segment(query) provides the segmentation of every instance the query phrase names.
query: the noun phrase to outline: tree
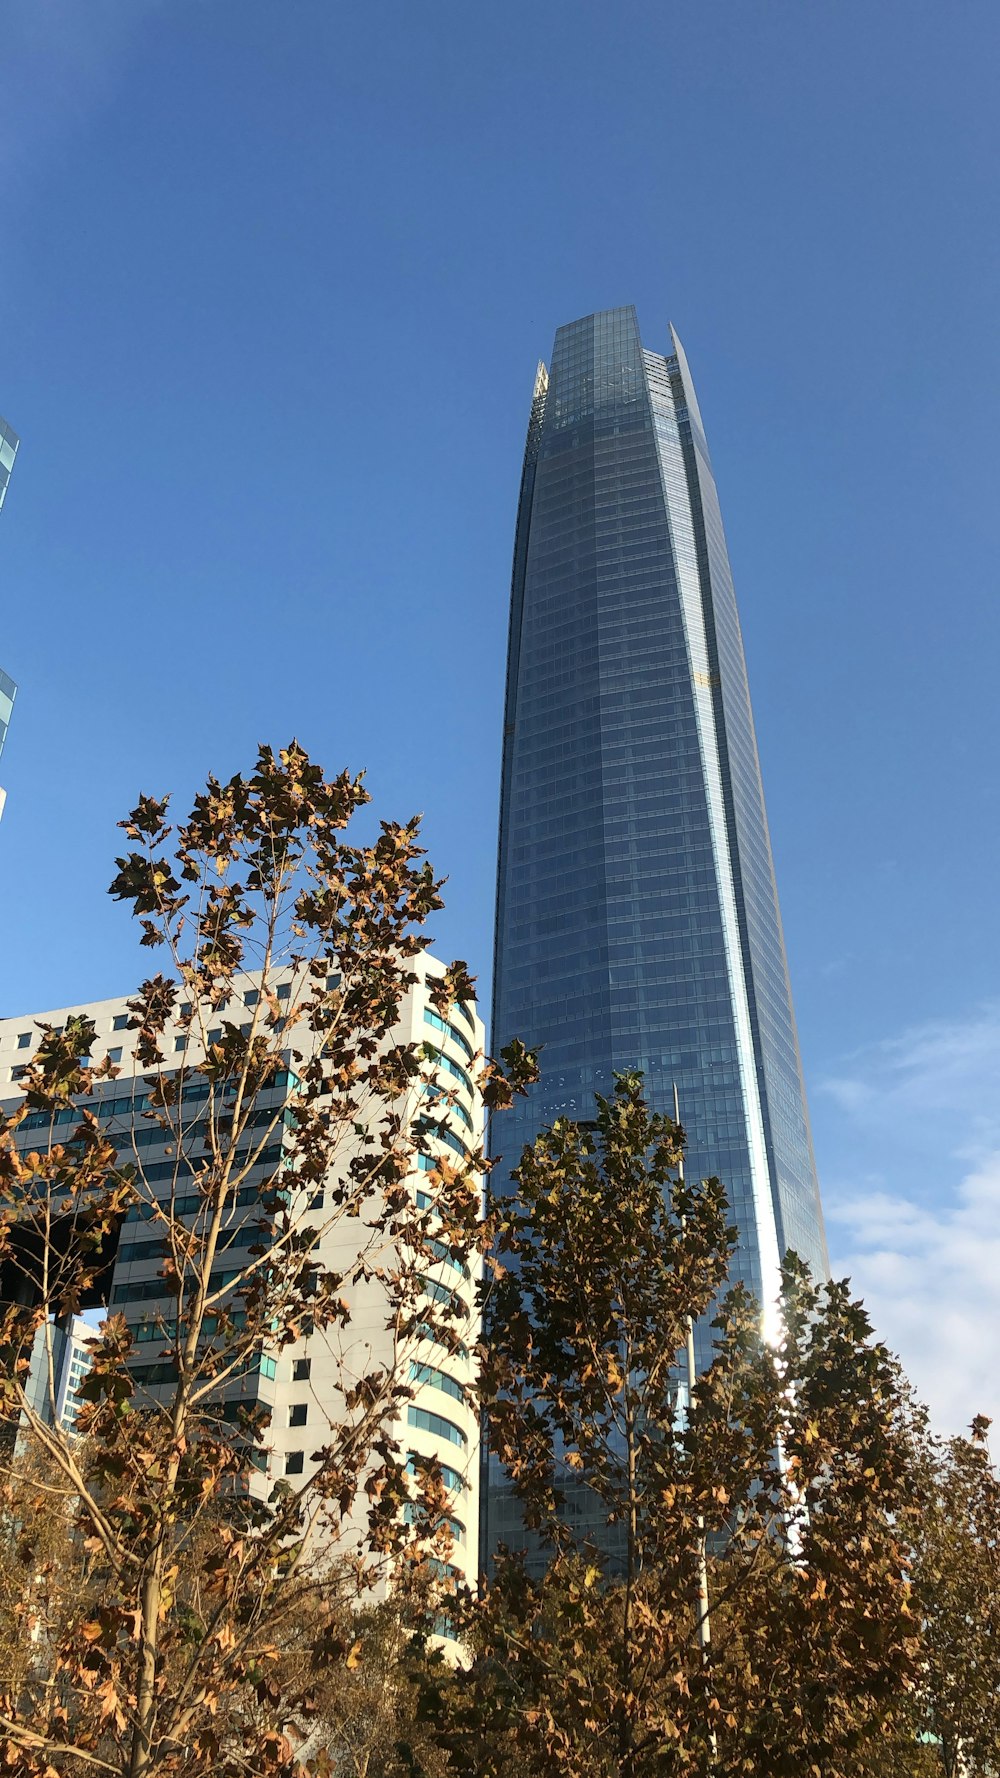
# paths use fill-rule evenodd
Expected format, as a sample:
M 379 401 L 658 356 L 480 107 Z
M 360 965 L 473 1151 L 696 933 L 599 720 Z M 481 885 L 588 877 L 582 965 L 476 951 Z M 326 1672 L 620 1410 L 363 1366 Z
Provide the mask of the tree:
M 208 785 L 176 832 L 167 823 L 167 802 L 144 796 L 123 825 L 130 844 L 110 890 L 140 920 L 143 944 L 166 960 L 129 1003 L 145 1078 L 145 1108 L 113 1136 L 83 1102 L 117 1073 L 84 1017 L 46 1030 L 25 1078 L 23 1107 L 0 1123 L 0 1259 L 14 1284 L 0 1320 L 0 1418 L 44 1466 L 30 1510 L 72 1540 L 75 1579 L 49 1617 L 45 1663 L 8 1664 L 0 1678 L 0 1770 L 28 1778 L 60 1773 L 272 1775 L 294 1771 L 318 1709 L 317 1677 L 360 1662 L 353 1609 L 390 1576 L 400 1599 L 422 1588 L 425 1614 L 443 1609 L 428 1582 L 448 1551 L 448 1494 L 436 1463 L 408 1469 L 397 1418 L 410 1392 L 406 1357 L 418 1336 L 452 1347 L 459 1337 L 447 1292 L 428 1298 L 424 1278 L 437 1253 L 474 1254 L 480 1244 L 480 1149 L 440 1160 L 432 1142 L 450 1101 L 433 1058 L 392 1036 L 414 959 L 428 942 L 419 929 L 442 900 L 418 842 L 418 823 L 384 824 L 370 845 L 348 844 L 342 832 L 368 798 L 360 778 L 326 779 L 295 742 L 277 756 L 262 747 L 253 773 Z M 113 1313 L 95 1335 L 76 1433 L 49 1424 L 24 1392 L 31 1341 L 88 1299 L 126 1216 L 153 1227 L 174 1306 L 153 1329 L 159 1387 L 144 1395 L 133 1380 L 135 1328 Z M 315 1473 L 261 1497 L 258 1464 L 266 1418 L 240 1401 L 244 1380 L 310 1328 L 343 1354 L 335 1411 L 322 1434 Z M 353 1289 L 374 1283 L 380 1288 L 391 1358 L 361 1363 L 347 1339 Z M 516 1045 L 506 1066 L 482 1064 L 482 1092 L 495 1109 L 533 1077 L 533 1061 Z M 453 964 L 433 991 L 440 1011 L 474 991 L 464 964 Z M 409 1178 L 419 1149 L 434 1158 L 430 1207 L 419 1210 Z M 23 1507 L 18 1462 L 6 1465 L 5 1507 L 15 1534 Z M 166 1187 L 143 1159 L 148 1131 L 174 1161 Z M 168 1027 L 187 1036 L 180 1059 L 163 1044 Z M 253 1230 L 234 1258 L 232 1230 Z M 326 1188 L 322 1215 L 310 1210 L 318 1184 Z
M 924 1661 L 919 1697 L 922 1726 L 934 1736 L 945 1778 L 1000 1771 L 1000 1485 L 989 1457 L 987 1419 L 976 1418 L 969 1437 L 941 1442 L 925 1436 L 922 1453 L 925 1475 L 925 1506 L 918 1526 L 914 1567 L 915 1608 L 922 1624 Z
M 679 1170 L 684 1132 L 645 1104 L 640 1076 L 627 1076 L 586 1127 L 562 1119 L 524 1151 L 511 1200 L 497 1209 L 503 1270 L 492 1291 L 482 1379 L 492 1447 L 523 1506 L 525 1525 L 550 1552 L 542 1573 L 517 1552 L 501 1551 L 492 1584 L 470 1616 L 474 1661 L 438 1697 L 452 1760 L 464 1774 L 565 1774 L 565 1778 L 694 1778 L 694 1774 L 805 1774 L 846 1778 L 915 1672 L 914 1622 L 908 1608 L 906 1432 L 898 1371 L 843 1284 L 817 1288 L 793 1259 L 783 1273 L 780 1339 L 772 1346 L 761 1339 L 759 1307 L 739 1287 L 724 1298 L 715 1320 L 715 1359 L 686 1401 L 678 1362 L 691 1322 L 709 1313 L 724 1286 L 735 1239 L 719 1181 L 686 1184 Z M 600 1509 L 605 1531 L 581 1548 L 567 1510 L 581 1485 Z M 700 1583 L 706 1552 L 711 1573 L 711 1643 L 706 1638 Z
M 913 1612 L 909 1574 L 920 1500 L 913 1457 L 908 1389 L 895 1360 L 872 1336 L 872 1324 L 844 1281 L 818 1286 L 792 1257 L 784 1265 L 780 1341 L 774 1352 L 778 1436 L 776 1469 L 770 1484 L 779 1536 L 761 1536 L 758 1512 L 744 1512 L 719 1573 L 726 1609 L 713 1668 L 714 1684 L 727 1706 L 725 1742 L 734 1773 L 772 1772 L 778 1778 L 814 1771 L 822 1778 L 862 1778 L 897 1736 L 920 1670 L 919 1622 Z

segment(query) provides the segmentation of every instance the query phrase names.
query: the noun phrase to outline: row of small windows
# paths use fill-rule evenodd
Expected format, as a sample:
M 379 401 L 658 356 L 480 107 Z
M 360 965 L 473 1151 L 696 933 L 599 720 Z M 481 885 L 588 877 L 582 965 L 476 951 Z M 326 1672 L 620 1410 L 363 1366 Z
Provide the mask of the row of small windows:
M 159 1317 L 154 1321 L 144 1321 L 131 1327 L 132 1338 L 139 1344 L 176 1339 L 177 1325 L 176 1319 Z M 311 1375 L 311 1360 L 306 1358 L 292 1360 L 291 1378 L 292 1382 L 308 1382 Z M 276 1379 L 276 1360 L 265 1355 L 261 1357 L 259 1369 L 262 1376 L 269 1380 Z M 290 1409 L 290 1425 L 305 1424 L 307 1404 L 293 1404 Z M 235 1330 L 241 1330 L 245 1325 L 246 1317 L 244 1311 L 234 1311 L 225 1317 Z M 137 1368 L 131 1366 L 131 1375 L 136 1376 Z M 302 1418 L 291 1418 L 300 1413 Z M 215 1317 L 209 1317 L 210 1321 L 214 1323 Z
M 174 1383 L 177 1377 L 177 1370 L 173 1359 L 129 1366 L 129 1373 L 136 1384 L 146 1387 Z M 250 1360 L 240 1371 L 241 1375 L 258 1374 L 269 1381 L 276 1378 L 276 1360 L 265 1355 Z
M 19 1081 L 24 1078 L 28 1071 L 28 1064 L 19 1064 L 10 1069 L 10 1079 L 14 1082 Z M 121 1046 L 107 1050 L 107 1059 L 114 1063 L 120 1062 L 122 1055 Z
M 438 1028 L 446 1030 L 472 1059 L 472 1052 L 464 1038 L 452 1025 L 440 1019 L 438 1015 L 425 1012 L 425 1017 Z M 234 997 L 249 1010 L 255 1007 L 260 1001 L 260 990 L 251 989 L 242 994 L 225 998 L 214 1010 L 224 1011 Z M 112 1017 L 112 1029 L 114 1032 L 137 1028 L 137 1022 L 127 1013 L 118 1013 Z M 455 1009 L 474 1032 L 475 1028 L 474 1016 L 462 1002 L 455 1002 Z M 33 1032 L 29 1030 L 16 1033 L 16 1048 L 25 1049 L 31 1047 Z M 280 1001 L 287 1001 L 291 995 L 291 984 L 286 982 L 278 985 L 274 996 Z M 177 1018 L 186 1019 L 193 1017 L 193 1003 L 183 1002 L 177 1010 Z M 209 1043 L 221 1041 L 221 1027 L 209 1031 L 208 1038 Z M 328 978 L 327 987 L 334 988 L 339 985 L 339 976 Z M 62 1033 L 64 1025 L 52 1026 L 54 1033 Z M 111 1052 L 112 1060 L 120 1059 L 121 1051 Z M 240 1028 L 245 1035 L 251 1027 L 245 1026 Z M 176 1047 L 183 1048 L 183 1042 L 179 1039 Z
M 144 1320 L 130 1327 L 131 1336 L 136 1344 L 146 1344 L 156 1341 L 172 1341 L 177 1338 L 177 1318 L 158 1316 L 154 1321 Z M 212 1338 L 220 1327 L 225 1331 L 242 1331 L 246 1325 L 246 1312 L 241 1309 L 228 1312 L 220 1312 L 216 1315 L 209 1314 L 206 1318 L 206 1334 Z
M 149 1093 L 141 1092 L 125 1096 L 97 1098 L 57 1112 L 41 1111 L 30 1113 L 18 1127 L 22 1130 L 42 1128 L 49 1124 L 64 1125 L 78 1120 L 83 1111 L 90 1112 L 102 1119 L 124 1115 L 134 1115 L 149 1107 L 151 1098 Z M 183 1086 L 180 1104 L 184 1107 L 206 1100 L 212 1090 L 209 1083 L 203 1080 L 192 1080 Z M 298 1084 L 298 1078 L 290 1071 L 283 1069 L 278 1071 L 268 1089 L 281 1089 Z M 235 1082 L 226 1082 L 225 1096 L 234 1096 L 237 1090 Z M 216 1086 L 217 1096 L 223 1090 Z
M 170 1240 L 166 1235 L 153 1239 L 120 1243 L 117 1254 L 117 1262 L 123 1264 L 138 1263 L 149 1260 L 166 1258 L 171 1252 Z M 219 1242 L 219 1252 L 241 1245 L 254 1242 L 258 1239 L 255 1227 L 251 1224 L 230 1232 L 229 1237 L 221 1236 Z
M 174 1294 L 168 1281 L 162 1275 L 153 1278 L 127 1284 L 116 1284 L 111 1291 L 111 1303 L 119 1303 L 154 1300 Z M 213 1292 L 224 1289 L 244 1276 L 245 1266 L 214 1269 L 209 1277 L 209 1290 Z
M 173 1293 L 167 1280 L 159 1275 L 152 1278 L 113 1286 L 110 1299 L 113 1304 L 158 1300 Z M 437 1281 L 423 1276 L 420 1281 L 421 1292 L 431 1300 L 436 1301 L 453 1314 L 468 1319 L 469 1308 L 456 1293 Z M 245 1266 L 214 1269 L 209 1278 L 209 1290 L 213 1292 L 227 1288 L 243 1276 Z M 431 1241 L 426 1244 L 435 1251 L 434 1256 L 459 1271 L 468 1279 L 468 1270 L 461 1261 L 452 1257 L 442 1243 Z
M 172 1143 L 177 1139 L 173 1132 L 155 1125 L 146 1129 L 121 1133 L 126 1144 L 135 1150 Z M 294 1128 L 294 1117 L 290 1110 L 265 1107 L 250 1115 L 246 1120 L 244 1128 L 248 1129 L 271 1124 Z M 205 1125 L 196 1125 L 188 1128 L 183 1134 L 184 1140 L 192 1145 L 204 1137 Z M 143 1169 L 143 1176 L 154 1177 L 154 1168 Z M 73 1152 L 73 1144 L 68 1147 Z M 167 1172 L 162 1177 L 170 1177 Z M 172 1160 L 170 1167 L 175 1166 Z M 120 1134 L 113 1132 L 116 1137 Z
M 114 1014 L 112 1021 L 112 1031 L 119 1031 L 138 1028 L 138 1021 L 133 1019 L 129 1013 Z M 247 1008 L 251 1008 L 259 1002 L 260 995 L 258 990 L 249 990 L 245 995 L 237 996 Z M 16 1039 L 16 1047 L 23 1049 L 30 1047 L 33 1033 L 29 1030 L 18 1033 Z M 283 983 L 276 988 L 276 998 L 280 1001 L 289 1000 L 291 992 L 291 984 Z M 193 1004 L 185 1001 L 178 1009 L 177 1016 L 181 1018 L 190 1018 L 193 1013 Z M 215 1010 L 224 1010 L 231 997 L 226 997 Z M 52 1026 L 53 1031 L 58 1034 L 64 1030 L 64 1025 Z M 333 978 L 331 985 L 336 986 L 339 978 Z
M 158 1183 L 169 1180 L 190 1178 L 195 1172 L 195 1163 L 185 1156 L 142 1166 L 143 1183 Z M 259 1202 L 266 1207 L 274 1197 L 287 1201 L 287 1193 L 259 1184 L 240 1189 L 234 1200 L 228 1200 L 237 1208 L 243 1208 Z M 205 1208 L 206 1200 L 201 1193 L 171 1198 L 165 1201 L 173 1213 L 179 1216 L 194 1214 Z M 274 1167 L 282 1159 L 283 1151 L 280 1144 L 267 1147 L 254 1160 L 253 1167 Z M 155 1217 L 159 1212 L 151 1206 L 143 1206 L 132 1213 L 149 1218 Z M 249 1150 L 236 1153 L 235 1164 L 238 1168 L 246 1165 L 249 1158 Z M 288 1184 L 294 1183 L 294 1174 L 285 1174 Z

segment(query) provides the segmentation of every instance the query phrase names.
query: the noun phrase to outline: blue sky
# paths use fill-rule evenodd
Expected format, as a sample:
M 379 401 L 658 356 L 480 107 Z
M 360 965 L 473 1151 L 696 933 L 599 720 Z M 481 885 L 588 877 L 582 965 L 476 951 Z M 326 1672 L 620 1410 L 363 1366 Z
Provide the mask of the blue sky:
M 800 1028 L 835 1261 L 852 1273 L 945 1424 L 1000 1403 L 995 1285 L 1000 1194 L 1000 982 L 995 885 L 1000 867 L 997 455 L 997 7 L 904 0 L 812 6 L 754 0 L 382 4 L 351 8 L 321 0 L 7 0 L 0 94 L 0 408 L 24 441 L 0 524 L 0 661 L 22 687 L 2 767 L 9 800 L 0 836 L 0 1006 L 11 1012 L 126 990 L 139 966 L 128 922 L 106 895 L 119 818 L 142 789 L 188 797 L 202 777 L 247 766 L 258 740 L 297 737 L 330 768 L 365 766 L 379 814 L 423 812 L 433 862 L 451 878 L 439 946 L 488 974 L 502 681 L 513 516 L 532 375 L 559 322 L 634 300 L 647 344 L 663 347 L 670 318 L 687 346 L 709 432 L 740 599 Z

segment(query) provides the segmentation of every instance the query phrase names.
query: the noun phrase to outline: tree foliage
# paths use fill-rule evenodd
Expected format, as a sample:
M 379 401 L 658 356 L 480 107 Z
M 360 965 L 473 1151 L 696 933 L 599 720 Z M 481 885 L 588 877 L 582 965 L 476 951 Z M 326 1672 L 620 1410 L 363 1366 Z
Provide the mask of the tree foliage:
M 926 1435 L 922 1446 L 924 1510 L 920 1522 L 914 1566 L 915 1607 L 922 1625 L 924 1661 L 919 1691 L 919 1726 L 934 1737 L 945 1778 L 963 1778 L 963 1774 L 992 1774 L 1000 1769 L 1000 1482 L 991 1463 L 987 1440 L 989 1422 L 977 1417 L 969 1437 L 940 1441 Z
M 224 785 L 213 780 L 175 831 L 163 802 L 143 797 L 124 825 L 129 844 L 113 884 L 162 964 L 129 1003 L 143 1077 L 116 1128 L 94 1106 L 119 1073 L 85 1017 L 42 1030 L 19 1110 L 0 1127 L 0 1773 L 13 1778 L 293 1778 L 403 1778 L 990 1778 L 1000 1765 L 1000 1493 L 980 1421 L 966 1440 L 936 1441 L 847 1283 L 818 1284 L 788 1255 L 770 1340 L 752 1296 L 727 1284 L 736 1243 L 722 1184 L 683 1178 L 683 1130 L 647 1106 L 639 1076 L 622 1077 L 587 1125 L 560 1120 L 524 1152 L 511 1194 L 481 1218 L 482 1151 L 441 1152 L 451 1097 L 434 1048 L 398 1040 L 397 1019 L 441 895 L 411 822 L 350 845 L 343 831 L 368 799 L 359 779 L 327 779 L 295 744 Z M 442 1253 L 466 1265 L 485 1255 L 479 1392 L 492 1448 L 520 1505 L 529 1551 L 500 1549 L 479 1598 L 449 1577 L 451 1497 L 439 1464 L 414 1460 L 399 1439 L 417 1341 L 455 1352 L 468 1334 L 452 1292 L 425 1288 Z M 24 1389 L 33 1342 L 55 1370 L 53 1325 L 94 1298 L 124 1224 L 156 1242 L 170 1310 L 145 1327 L 116 1312 L 96 1331 L 74 1431 L 53 1424 Z M 308 1475 L 261 1483 L 268 1428 L 254 1385 L 259 1365 L 310 1334 L 338 1358 Z M 516 1045 L 478 1070 L 486 1105 L 500 1111 L 536 1076 L 534 1057 Z M 692 1327 L 712 1317 L 713 1362 L 689 1389 L 684 1356 Z M 377 1354 L 354 1322 L 356 1301 L 376 1288 L 385 1332 Z M 434 978 L 439 1012 L 473 991 L 461 962 Z M 466 1644 L 457 1668 L 439 1653 L 443 1616 Z M 428 1157 L 419 1200 L 411 1181 L 418 1151 Z
M 445 1117 L 450 1099 L 431 1055 L 393 1031 L 441 889 L 421 852 L 417 823 L 383 823 L 370 844 L 350 844 L 343 831 L 369 798 L 359 778 L 327 778 L 295 743 L 276 756 L 264 747 L 251 774 L 209 783 L 180 827 L 170 827 L 166 802 L 144 796 L 123 825 L 129 843 L 110 892 L 129 907 L 161 965 L 128 1004 L 144 1077 L 142 1106 L 111 1131 L 85 1102 L 118 1072 L 83 1016 L 46 1029 L 25 1077 L 23 1107 L 0 1123 L 0 1259 L 12 1284 L 0 1320 L 0 1417 L 17 1456 L 5 1465 L 2 1507 L 24 1584 L 10 1611 L 30 1647 L 0 1671 L 0 1770 L 25 1778 L 80 1771 L 134 1777 L 293 1773 L 313 1737 L 321 1680 L 361 1662 L 352 1613 L 391 1578 L 396 1597 L 423 1622 L 442 1610 L 428 1556 L 448 1554 L 447 1493 L 435 1462 L 409 1472 L 397 1421 L 411 1390 L 405 1358 L 417 1336 L 455 1345 L 455 1308 L 425 1294 L 424 1276 L 441 1250 L 468 1257 L 479 1249 L 482 1152 L 474 1145 L 426 1174 L 435 1205 L 420 1211 L 408 1177 Z M 139 1355 L 134 1324 L 114 1312 L 95 1335 L 75 1433 L 50 1423 L 24 1393 L 31 1344 L 92 1296 L 124 1218 L 159 1242 L 170 1308 Z M 246 1379 L 309 1331 L 323 1339 L 340 1366 L 309 1474 L 263 1495 L 258 1477 L 267 1428 Z M 516 1047 L 505 1065 L 481 1065 L 486 1103 L 499 1108 L 533 1075 L 533 1061 Z M 350 1334 L 354 1297 L 377 1285 L 387 1337 L 378 1351 Z M 452 964 L 432 989 L 440 1010 L 474 992 L 464 964 Z M 145 1394 L 134 1378 L 136 1357 L 153 1355 L 160 1387 Z M 150 1138 L 174 1162 L 166 1185 L 145 1160 Z M 164 1048 L 167 1026 L 188 1044 L 179 1055 Z M 61 1581 L 52 1541 L 71 1548 Z
M 905 1397 L 897 1369 L 844 1284 L 817 1287 L 794 1258 L 784 1268 L 778 1340 L 761 1340 L 759 1307 L 738 1287 L 724 1296 L 716 1316 L 714 1361 L 686 1399 L 680 1362 L 690 1322 L 709 1312 L 725 1282 L 735 1240 L 719 1181 L 686 1184 L 679 1171 L 683 1131 L 646 1106 L 639 1077 L 623 1077 L 590 1126 L 560 1120 L 524 1153 L 514 1196 L 500 1212 L 505 1271 L 493 1294 L 483 1378 L 492 1447 L 523 1507 L 525 1525 L 550 1551 L 547 1564 L 500 1550 L 492 1583 L 471 1618 L 475 1659 L 443 1701 L 451 1756 L 463 1774 L 562 1773 L 568 1778 L 694 1778 L 694 1774 L 856 1775 L 867 1747 L 879 1740 L 892 1705 L 915 1681 L 918 1652 L 909 1581 L 911 1498 Z M 573 1533 L 573 1508 L 582 1488 L 604 1525 L 589 1547 Z M 711 1641 L 706 1640 L 699 1594 L 704 1561 L 710 1571 Z

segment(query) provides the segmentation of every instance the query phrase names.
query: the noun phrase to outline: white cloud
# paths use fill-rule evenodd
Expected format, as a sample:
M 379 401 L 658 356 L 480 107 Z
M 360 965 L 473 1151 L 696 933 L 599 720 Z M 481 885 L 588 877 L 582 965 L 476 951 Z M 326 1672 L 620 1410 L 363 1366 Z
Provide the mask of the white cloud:
M 905 1119 L 921 1120 L 931 1114 L 948 1119 L 957 1137 L 955 1152 L 972 1155 L 1000 1145 L 1000 1005 L 986 1004 L 964 1020 L 929 1021 L 848 1058 L 846 1070 L 821 1086 L 848 1113 L 872 1128 L 899 1128 Z
M 835 1250 L 835 1272 L 848 1272 L 882 1339 L 899 1354 L 920 1397 L 928 1403 L 939 1431 L 961 1432 L 978 1412 L 1000 1421 L 1000 1150 L 987 1157 L 932 1206 L 883 1190 L 867 1195 L 832 1195 L 827 1208 Z
M 824 1191 L 835 1275 L 849 1274 L 881 1336 L 898 1354 L 940 1431 L 961 1431 L 978 1411 L 1000 1418 L 1000 1006 L 987 1005 L 962 1020 L 929 1022 L 857 1055 L 824 1087 L 843 1115 L 845 1146 L 864 1157 L 864 1172 L 847 1179 L 841 1159 L 840 1183 L 827 1180 Z

